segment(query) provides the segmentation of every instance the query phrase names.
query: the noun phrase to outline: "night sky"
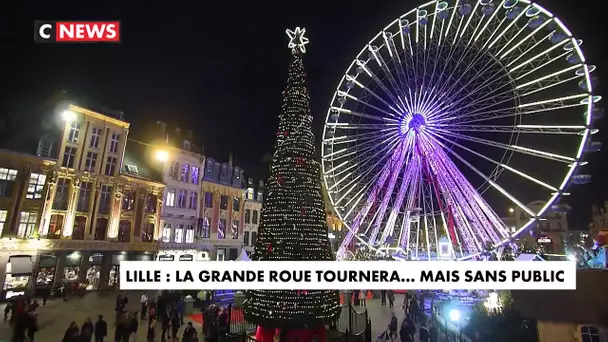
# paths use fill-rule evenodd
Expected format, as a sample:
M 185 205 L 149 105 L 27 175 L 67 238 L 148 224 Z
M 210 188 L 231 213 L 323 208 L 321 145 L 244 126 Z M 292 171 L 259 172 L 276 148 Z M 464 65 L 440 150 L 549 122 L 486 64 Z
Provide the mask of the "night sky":
M 2 63 L 2 117 L 31 115 L 36 104 L 44 103 L 54 92 L 64 89 L 72 96 L 112 109 L 124 111 L 127 121 L 133 123 L 130 136 L 145 140 L 143 124 L 158 120 L 195 131 L 195 142 L 204 144 L 205 154 L 227 161 L 230 150 L 240 165 L 258 174 L 265 172 L 259 161 L 267 153 L 272 153 L 278 114 L 290 56 L 284 29 L 305 26 L 311 42 L 304 62 L 308 72 L 316 137 L 319 138 L 329 102 L 340 78 L 352 60 L 368 40 L 391 21 L 421 3 L 417 1 L 395 0 L 372 1 L 346 0 L 258 2 L 230 1 L 177 2 L 129 1 L 98 1 L 21 1 L 18 9 L 15 4 L 4 5 L 0 29 L 3 44 L 2 55 L 10 61 Z M 607 56 L 605 46 L 608 6 L 604 0 L 565 1 L 567 0 L 539 1 L 543 6 L 557 14 L 574 33 L 584 40 L 583 48 L 590 63 L 598 66 L 597 76 L 606 83 Z M 33 44 L 34 20 L 59 20 L 122 20 L 122 44 L 77 45 Z M 607 199 L 608 182 L 604 180 L 608 170 L 607 145 L 604 151 L 592 156 L 587 170 L 595 176 L 593 184 L 572 188 L 573 222 L 579 229 L 587 225 L 591 202 Z M 605 119 L 595 127 L 608 129 Z M 595 139 L 606 135 L 600 132 Z

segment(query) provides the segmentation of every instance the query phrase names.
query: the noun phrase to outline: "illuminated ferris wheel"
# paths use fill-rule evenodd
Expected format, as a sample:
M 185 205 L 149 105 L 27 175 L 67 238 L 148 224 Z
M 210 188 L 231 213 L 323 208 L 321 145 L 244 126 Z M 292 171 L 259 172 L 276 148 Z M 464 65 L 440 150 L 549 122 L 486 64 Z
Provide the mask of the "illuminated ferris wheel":
M 587 64 L 581 43 L 558 18 L 539 5 L 525 0 L 430 1 L 394 20 L 367 43 L 342 77 L 327 114 L 322 140 L 322 162 L 325 184 L 334 208 L 349 230 L 338 252 L 338 259 L 346 258 L 354 242 L 414 259 L 469 259 L 490 246 L 500 246 L 524 231 L 561 197 L 569 184 L 589 182 L 591 176 L 581 173 L 584 153 L 600 149 L 599 142 L 591 142 L 593 120 L 604 113 L 595 107 L 601 97 L 593 94 L 595 66 Z M 531 219 L 523 225 L 514 229 L 505 225 L 493 207 L 519 206 Z M 528 208 L 526 202 L 540 198 L 547 198 L 547 204 L 538 211 Z

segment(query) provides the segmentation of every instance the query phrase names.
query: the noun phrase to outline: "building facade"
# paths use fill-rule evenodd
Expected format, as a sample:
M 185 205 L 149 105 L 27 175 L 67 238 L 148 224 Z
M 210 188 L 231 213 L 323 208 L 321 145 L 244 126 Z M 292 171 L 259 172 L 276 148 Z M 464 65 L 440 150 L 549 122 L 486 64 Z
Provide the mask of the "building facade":
M 28 178 L 28 187 L 13 198 L 12 211 L 6 215 L 16 224 L 3 231 L 3 237 L 13 238 L 7 242 L 4 238 L 0 249 L 29 257 L 31 264 L 30 274 L 21 273 L 20 283 L 14 279 L 12 262 L 3 258 L 2 263 L 3 294 L 20 289 L 24 283 L 37 290 L 45 290 L 64 284 L 83 287 L 89 290 L 116 288 L 119 282 L 119 261 L 124 260 L 152 260 L 160 230 L 160 213 L 164 187 L 160 166 L 154 159 L 154 151 L 142 145 L 132 144 L 127 147 L 129 124 L 119 115 L 97 113 L 71 104 L 64 113 L 64 126 L 58 146 L 58 157 L 56 161 L 42 160 L 39 170 L 30 165 L 30 174 L 20 176 L 10 171 L 7 178 L 21 179 Z M 32 202 L 19 199 L 24 195 L 34 197 Z M 39 212 L 26 210 L 27 205 Z
M 263 201 L 264 182 L 260 181 L 255 185 L 253 179 L 249 178 L 247 182 L 247 188 L 245 192 L 245 204 L 244 221 L 243 244 L 245 250 L 250 253 L 254 251 L 255 244 L 257 237 L 258 229 L 261 217 L 261 213 Z
M 527 231 L 522 233 L 518 237 L 519 243 L 528 249 L 543 253 L 563 253 L 565 240 L 568 233 L 568 227 L 567 214 L 564 212 L 557 212 L 549 208 L 542 217 L 541 219 L 536 222 L 534 226 Z M 509 217 L 505 220 L 512 231 L 514 226 L 518 229 L 526 224 L 531 218 L 529 214 L 517 207 L 510 211 Z M 545 206 L 546 202 L 542 201 L 534 201 L 526 205 L 534 212 L 538 212 L 541 208 Z
M 199 217 L 201 205 L 201 183 L 203 176 L 203 163 L 204 159 L 197 147 L 192 144 L 191 134 L 182 135 L 179 127 L 173 133 L 166 133 L 163 127 L 167 152 L 167 159 L 163 164 L 163 180 L 166 185 L 161 220 L 162 231 L 160 237 L 158 259 L 166 261 L 180 260 L 184 261 L 188 259 L 195 260 L 208 259 L 206 255 L 201 255 L 199 243 L 203 234 L 199 226 Z
M 243 228 L 245 191 L 243 170 L 238 167 L 233 167 L 231 163 L 220 163 L 211 158 L 206 157 L 202 186 L 202 204 L 200 214 L 200 220 L 201 244 L 209 250 L 211 259 L 220 261 L 227 260 L 236 260 L 240 254 L 243 243 Z
M 592 208 L 592 221 L 589 227 L 589 232 L 592 238 L 594 238 L 603 233 L 608 232 L 608 201 L 605 201 L 603 206 L 593 205 Z

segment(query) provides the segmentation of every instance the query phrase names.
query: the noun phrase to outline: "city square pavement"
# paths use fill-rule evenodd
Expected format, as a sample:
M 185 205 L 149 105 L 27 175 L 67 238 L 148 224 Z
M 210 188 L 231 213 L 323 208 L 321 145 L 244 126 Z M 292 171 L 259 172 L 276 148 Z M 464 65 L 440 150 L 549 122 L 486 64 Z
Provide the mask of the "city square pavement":
M 94 322 L 99 314 L 103 315 L 108 324 L 108 336 L 107 341 L 113 341 L 113 337 L 115 322 L 115 303 L 116 293 L 112 292 L 107 293 L 98 292 L 90 293 L 83 297 L 70 297 L 66 303 L 60 299 L 48 300 L 47 305 L 38 309 L 39 330 L 36 336 L 36 342 L 54 342 L 61 341 L 70 322 L 75 321 L 80 327 L 87 316 Z M 401 307 L 405 296 L 397 293 L 394 308 L 380 305 L 380 299 L 370 299 L 367 304 L 368 315 L 372 323 L 372 341 L 376 341 L 378 336 L 387 329 L 393 311 L 398 318 L 400 324 L 404 317 L 404 313 Z M 123 293 L 129 297 L 128 311 L 140 311 L 140 299 L 142 292 L 134 291 L 128 291 Z M 8 322 L 0 323 L 0 342 L 9 342 L 13 333 Z M 146 341 L 146 323 L 142 320 L 136 341 Z M 192 322 L 200 334 L 201 330 L 200 323 Z M 157 333 L 157 340 L 160 340 L 160 324 Z M 1 304 L 0 309 L 3 313 L 5 304 Z M 361 311 L 363 307 L 355 307 Z M 185 318 L 186 323 L 190 320 Z M 417 335 L 415 340 L 419 341 Z

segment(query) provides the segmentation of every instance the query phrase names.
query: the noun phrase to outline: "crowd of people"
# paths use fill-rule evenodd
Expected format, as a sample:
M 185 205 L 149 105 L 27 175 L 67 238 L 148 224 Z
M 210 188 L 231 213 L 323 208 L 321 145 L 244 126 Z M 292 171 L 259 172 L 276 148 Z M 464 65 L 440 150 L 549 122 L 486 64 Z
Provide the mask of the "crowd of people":
M 26 335 L 30 342 L 33 342 L 35 335 L 39 328 L 38 323 L 38 315 L 37 310 L 40 305 L 36 300 L 32 300 L 21 296 L 12 299 L 5 307 L 4 316 L 4 321 L 8 320 L 12 330 L 12 342 L 22 342 L 26 340 Z
M 386 331 L 378 337 L 378 341 L 385 341 L 389 340 L 394 341 L 398 340 L 401 342 L 411 342 L 415 341 L 416 327 L 416 323 L 420 324 L 418 331 L 418 340 L 421 342 L 438 342 L 438 327 L 432 322 L 428 324 L 426 315 L 424 313 L 424 297 L 419 298 L 415 293 L 407 292 L 402 305 L 405 315 L 403 320 L 400 325 L 394 312 L 390 322 Z M 382 305 L 386 305 L 385 295 L 389 299 L 389 307 L 394 307 L 394 294 L 390 291 L 383 291 L 381 302 Z

